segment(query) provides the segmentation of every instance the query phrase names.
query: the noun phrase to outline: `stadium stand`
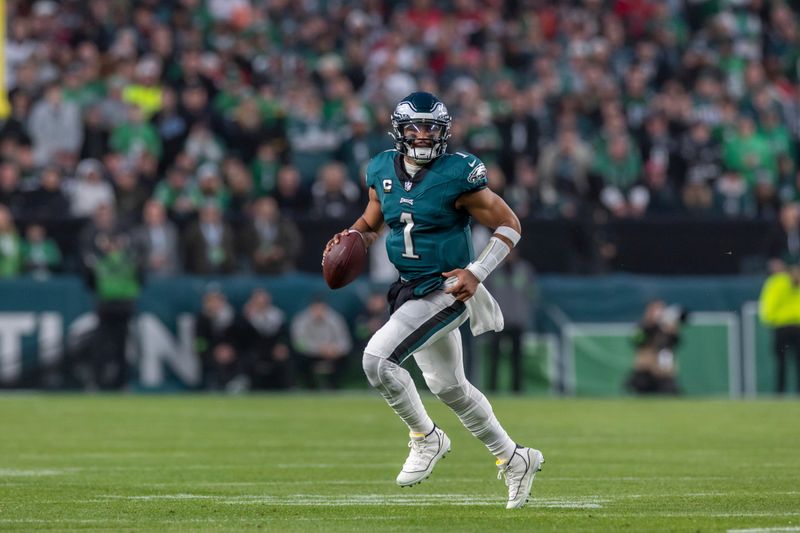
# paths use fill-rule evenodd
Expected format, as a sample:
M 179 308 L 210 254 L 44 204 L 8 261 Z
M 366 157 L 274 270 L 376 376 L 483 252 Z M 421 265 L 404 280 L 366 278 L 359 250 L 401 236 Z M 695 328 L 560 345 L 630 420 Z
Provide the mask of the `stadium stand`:
M 765 269 L 764 235 L 776 222 L 780 205 L 798 199 L 798 34 L 794 3 L 732 0 L 699 1 L 456 1 L 252 2 L 248 0 L 33 1 L 8 1 L 8 36 L 5 52 L 10 113 L 0 128 L 0 202 L 10 210 L 20 241 L 27 225 L 41 223 L 62 250 L 66 272 L 82 271 L 76 237 L 101 203 L 113 203 L 121 229 L 132 231 L 141 224 L 144 202 L 155 196 L 178 227 L 184 261 L 193 253 L 186 242 L 197 214 L 207 203 L 217 204 L 237 240 L 252 226 L 251 207 L 260 196 L 274 196 L 281 213 L 295 221 L 304 237 L 294 268 L 318 273 L 318 253 L 331 227 L 339 227 L 358 209 L 365 194 L 361 172 L 372 153 L 390 147 L 387 119 L 395 101 L 417 87 L 439 94 L 456 117 L 450 149 L 474 152 L 488 164 L 493 185 L 524 218 L 526 238 L 523 253 L 542 272 L 737 273 Z M 247 272 L 254 269 L 248 242 L 233 242 L 236 258 L 224 258 L 222 272 Z M 2 271 L 7 277 L 25 271 L 25 262 Z

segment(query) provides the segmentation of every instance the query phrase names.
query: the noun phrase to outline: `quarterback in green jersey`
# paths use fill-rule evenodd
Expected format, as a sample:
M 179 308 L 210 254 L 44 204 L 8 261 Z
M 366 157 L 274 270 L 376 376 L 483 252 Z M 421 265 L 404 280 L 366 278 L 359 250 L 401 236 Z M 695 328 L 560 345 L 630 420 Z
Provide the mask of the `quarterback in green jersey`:
M 495 455 L 497 466 L 508 487 L 507 509 L 522 507 L 527 502 L 536 473 L 545 460 L 539 450 L 518 445 L 500 425 L 486 397 L 465 378 L 459 326 L 469 319 L 473 333 L 502 328 L 502 313 L 481 283 L 520 240 L 520 222 L 504 200 L 487 188 L 486 166 L 476 157 L 467 153 L 446 153 L 452 120 L 443 102 L 428 92 L 414 92 L 398 103 L 392 115 L 392 135 L 396 148 L 378 154 L 368 164 L 366 178 L 370 197 L 363 214 L 351 227 L 332 237 L 323 254 L 347 232 L 357 231 L 369 247 L 387 226 L 386 248 L 389 258 L 401 275 L 389 291 L 390 320 L 373 335 L 365 349 L 362 362 L 369 383 L 377 389 L 410 430 L 410 453 L 396 480 L 399 486 L 412 486 L 428 478 L 436 463 L 451 449 L 450 437 L 429 418 L 409 373 L 400 364 L 413 355 L 430 390 L 456 413 L 463 425 Z M 472 251 L 470 224 L 472 218 L 495 231 L 491 239 L 476 259 Z

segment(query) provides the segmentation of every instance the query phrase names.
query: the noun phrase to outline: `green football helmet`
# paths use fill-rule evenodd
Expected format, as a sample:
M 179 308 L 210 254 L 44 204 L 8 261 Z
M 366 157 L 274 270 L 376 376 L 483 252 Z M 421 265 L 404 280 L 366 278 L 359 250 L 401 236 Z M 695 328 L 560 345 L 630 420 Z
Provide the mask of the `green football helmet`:
M 392 127 L 390 134 L 394 139 L 395 147 L 398 151 L 419 162 L 428 162 L 445 153 L 450 133 L 452 120 L 445 105 L 435 95 L 425 92 L 414 92 L 402 99 L 397 105 L 391 117 Z

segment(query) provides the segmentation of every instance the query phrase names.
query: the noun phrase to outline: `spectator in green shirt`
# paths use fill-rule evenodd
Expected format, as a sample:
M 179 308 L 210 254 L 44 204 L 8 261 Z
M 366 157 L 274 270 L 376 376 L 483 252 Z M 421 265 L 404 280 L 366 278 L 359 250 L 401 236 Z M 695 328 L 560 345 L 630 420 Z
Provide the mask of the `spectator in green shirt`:
M 256 156 L 251 165 L 251 171 L 253 176 L 255 192 L 256 196 L 262 196 L 271 194 L 275 191 L 277 184 L 277 175 L 281 165 L 277 148 L 272 142 L 265 142 L 259 145 Z
M 610 212 L 619 217 L 634 216 L 641 216 L 645 211 L 650 198 L 646 189 L 639 184 L 641 177 L 641 158 L 638 149 L 633 147 L 628 137 L 624 135 L 616 135 L 610 139 L 607 145 L 596 153 L 592 168 L 592 174 L 599 179 L 601 188 L 600 201 Z
M 19 274 L 21 265 L 21 250 L 20 241 L 14 221 L 8 208 L 0 203 L 0 278 L 4 278 L 13 277 Z
M 153 198 L 162 204 L 166 209 L 171 219 L 179 225 L 183 224 L 196 214 L 197 206 L 193 199 L 193 194 L 188 174 L 184 169 L 178 166 L 173 166 L 168 171 L 165 179 L 159 182 L 156 187 L 153 194 Z
M 105 217 L 107 226 L 96 230 L 89 251 L 84 256 L 94 294 L 98 320 L 97 327 L 92 337 L 91 353 L 93 370 L 93 386 L 102 389 L 120 389 L 126 386 L 128 381 L 128 364 L 125 357 L 129 326 L 141 288 L 141 272 L 139 259 L 129 234 L 119 229 L 113 221 L 113 211 L 104 206 L 105 214 L 97 213 L 96 218 Z
M 62 260 L 62 256 L 58 246 L 52 239 L 48 238 L 45 227 L 40 224 L 31 224 L 26 231 L 26 238 L 21 247 L 22 264 L 26 272 L 31 273 L 34 277 L 41 278 L 46 278 L 55 270 L 60 268 Z
M 127 121 L 116 127 L 112 132 L 110 140 L 110 146 L 113 151 L 121 152 L 128 155 L 146 151 L 155 157 L 160 158 L 162 151 L 161 140 L 155 127 L 148 122 L 144 122 L 143 111 L 138 107 L 132 104 L 128 110 Z
M 751 116 L 744 115 L 738 119 L 736 132 L 726 139 L 723 148 L 723 160 L 727 169 L 741 174 L 751 189 L 755 188 L 758 181 L 763 180 L 775 183 L 777 179 L 777 162 L 772 147 L 766 138 L 756 131 L 754 120 Z
M 214 163 L 206 163 L 198 168 L 196 175 L 196 180 L 190 188 L 189 193 L 195 208 L 199 210 L 200 208 L 209 203 L 214 203 L 223 213 L 228 209 L 230 202 L 230 193 L 221 177 L 219 168 Z

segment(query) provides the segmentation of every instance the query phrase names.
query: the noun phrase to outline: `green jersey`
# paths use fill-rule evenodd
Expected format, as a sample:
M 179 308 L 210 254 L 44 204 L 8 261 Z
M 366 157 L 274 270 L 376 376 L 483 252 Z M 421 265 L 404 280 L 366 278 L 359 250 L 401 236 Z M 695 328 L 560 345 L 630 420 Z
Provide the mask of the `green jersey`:
M 473 258 L 470 224 L 471 217 L 466 211 L 455 207 L 456 200 L 462 194 L 479 190 L 488 186 L 485 165 L 474 155 L 460 152 L 443 154 L 426 165 L 412 177 L 406 171 L 402 154 L 395 150 L 388 150 L 379 154 L 369 162 L 366 173 L 366 184 L 375 190 L 380 201 L 384 220 L 389 229 L 386 244 L 389 259 L 398 270 L 402 278 L 407 281 L 435 277 L 455 268 L 464 268 Z

